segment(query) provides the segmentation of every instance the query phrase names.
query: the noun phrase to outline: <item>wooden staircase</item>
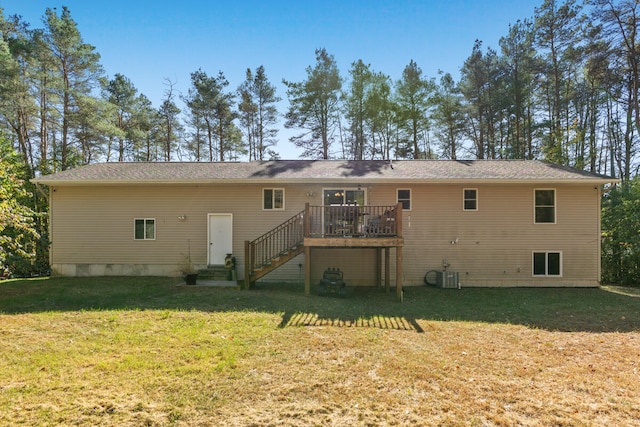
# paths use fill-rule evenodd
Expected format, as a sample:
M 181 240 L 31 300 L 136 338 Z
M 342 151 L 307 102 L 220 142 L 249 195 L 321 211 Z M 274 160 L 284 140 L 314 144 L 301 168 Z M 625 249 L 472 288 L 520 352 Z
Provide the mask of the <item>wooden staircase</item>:
M 263 235 L 252 241 L 245 241 L 244 262 L 244 288 L 248 289 L 258 280 L 304 252 L 305 256 L 305 294 L 309 295 L 311 286 L 311 248 L 369 248 L 376 249 L 375 265 L 378 285 L 382 283 L 383 252 L 384 254 L 385 288 L 389 291 L 390 281 L 389 273 L 390 269 L 389 252 L 394 247 L 396 254 L 396 292 L 398 300 L 402 300 L 402 251 L 404 244 L 402 233 L 402 203 L 392 206 L 357 206 L 351 205 L 329 206 L 312 206 L 305 202 L 305 209 Z
M 245 273 L 244 286 L 246 290 L 258 280 L 302 253 L 304 250 L 303 244 L 304 240 L 304 219 L 305 211 L 302 211 L 263 235 L 252 241 L 245 241 Z

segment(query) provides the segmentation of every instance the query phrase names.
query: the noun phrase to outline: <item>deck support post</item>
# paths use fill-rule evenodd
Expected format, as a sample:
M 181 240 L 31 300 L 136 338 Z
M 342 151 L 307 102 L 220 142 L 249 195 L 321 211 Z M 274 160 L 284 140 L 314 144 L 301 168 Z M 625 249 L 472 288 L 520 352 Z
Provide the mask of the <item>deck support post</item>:
M 402 287 L 403 277 L 403 269 L 402 265 L 403 261 L 403 246 L 397 246 L 396 249 L 396 294 L 398 302 L 403 302 L 403 291 Z
M 252 262 L 251 258 L 250 247 L 250 242 L 247 240 L 245 240 L 244 249 L 245 258 L 244 267 L 244 276 L 243 289 L 248 290 L 250 287 L 250 267 Z
M 376 255 L 375 253 L 376 261 L 376 286 L 378 287 L 382 287 L 382 248 L 376 248 Z
M 385 291 L 388 292 L 390 291 L 390 249 L 391 248 L 387 247 L 382 250 L 384 250 L 385 260 Z
M 304 249 L 305 259 L 305 295 L 308 296 L 310 295 L 311 275 L 311 247 L 305 245 Z

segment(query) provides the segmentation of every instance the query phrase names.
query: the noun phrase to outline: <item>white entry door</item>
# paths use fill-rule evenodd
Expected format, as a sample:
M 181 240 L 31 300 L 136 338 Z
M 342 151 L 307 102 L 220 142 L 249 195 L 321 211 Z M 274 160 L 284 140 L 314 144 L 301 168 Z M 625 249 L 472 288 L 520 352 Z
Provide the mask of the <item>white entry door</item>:
M 208 265 L 224 265 L 225 258 L 226 254 L 230 254 L 233 252 L 232 229 L 232 214 L 208 214 L 208 240 L 209 244 L 208 259 Z

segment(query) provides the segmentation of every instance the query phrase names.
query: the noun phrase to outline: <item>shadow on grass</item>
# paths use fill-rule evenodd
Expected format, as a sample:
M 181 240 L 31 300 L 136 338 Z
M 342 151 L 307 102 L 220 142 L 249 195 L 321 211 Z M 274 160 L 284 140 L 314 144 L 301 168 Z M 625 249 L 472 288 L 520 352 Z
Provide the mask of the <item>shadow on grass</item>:
M 323 316 L 319 313 L 303 312 L 294 312 L 290 311 L 284 313 L 279 328 L 292 327 L 317 326 L 359 327 L 413 331 L 420 333 L 425 332 L 414 317 L 398 316 L 389 316 L 375 315 L 366 317 L 362 316 L 355 318 L 351 316 L 329 317 Z
M 97 310 L 194 310 L 208 312 L 246 311 L 272 313 L 282 316 L 280 327 L 326 326 L 367 327 L 423 332 L 420 321 L 459 321 L 514 324 L 549 330 L 593 332 L 640 331 L 640 292 L 634 288 L 492 288 L 440 289 L 425 287 L 405 287 L 404 303 L 395 302 L 395 292 L 388 293 L 376 288 L 351 288 L 347 298 L 304 296 L 303 284 L 269 284 L 250 291 L 228 288 L 176 286 L 176 278 L 138 277 L 103 277 L 99 278 L 61 278 L 0 281 L 0 314 L 11 314 Z

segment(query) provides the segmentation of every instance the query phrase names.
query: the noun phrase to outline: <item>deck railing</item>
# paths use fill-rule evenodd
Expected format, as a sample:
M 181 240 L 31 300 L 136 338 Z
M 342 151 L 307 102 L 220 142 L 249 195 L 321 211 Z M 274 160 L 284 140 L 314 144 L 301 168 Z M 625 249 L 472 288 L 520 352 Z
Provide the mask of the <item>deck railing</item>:
M 366 206 L 348 205 L 326 206 L 306 206 L 309 212 L 307 217 L 308 229 L 305 237 L 391 237 L 401 235 L 402 204 L 392 206 Z

